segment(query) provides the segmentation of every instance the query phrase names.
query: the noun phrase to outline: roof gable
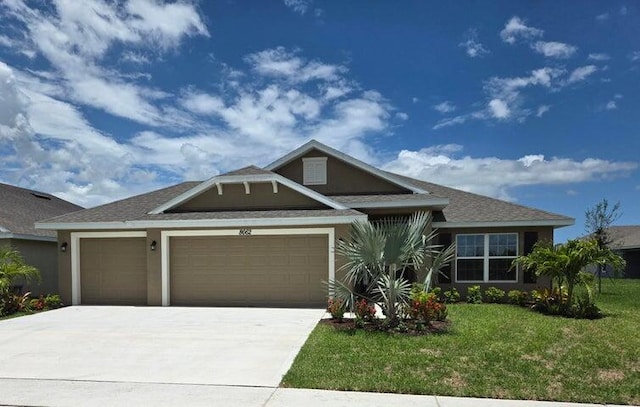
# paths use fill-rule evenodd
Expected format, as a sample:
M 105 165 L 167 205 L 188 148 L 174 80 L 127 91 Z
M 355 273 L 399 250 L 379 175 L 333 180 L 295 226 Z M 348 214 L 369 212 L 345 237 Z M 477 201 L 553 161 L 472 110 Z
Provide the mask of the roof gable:
M 350 167 L 360 174 L 366 174 L 370 180 L 375 180 L 378 184 L 380 189 L 383 183 L 394 187 L 392 188 L 383 188 L 387 191 L 362 191 L 362 193 L 374 193 L 378 192 L 387 193 L 420 193 L 424 194 L 428 192 L 399 178 L 394 175 L 381 170 L 321 143 L 315 140 L 312 140 L 265 167 L 266 170 L 272 171 L 280 173 L 286 167 L 295 161 L 306 157 L 324 155 L 332 158 L 336 160 L 346 167 Z M 299 174 L 286 173 L 288 177 L 293 177 L 302 179 L 301 169 Z M 353 191 L 342 191 L 337 193 L 330 192 L 329 194 L 335 195 L 340 194 L 353 194 Z
M 216 194 L 224 196 L 225 185 L 243 186 L 246 195 L 251 195 L 251 185 L 261 185 L 260 189 L 264 192 L 263 184 L 268 184 L 275 195 L 280 191 L 280 185 L 285 187 L 283 192 L 287 193 L 289 199 L 293 201 L 293 205 L 288 207 L 316 209 L 320 208 L 347 209 L 347 207 L 295 182 L 275 173 L 255 167 L 246 167 L 240 170 L 214 177 L 175 197 L 150 211 L 149 214 L 157 214 L 174 211 L 198 211 L 204 208 L 204 202 L 197 202 L 199 196 L 206 194 L 211 198 Z M 238 206 L 245 209 L 267 209 L 265 205 L 255 201 L 249 205 L 242 205 L 242 200 Z M 285 206 L 270 207 L 269 209 L 276 209 L 287 208 L 286 203 Z M 223 206 L 217 210 L 230 209 Z M 237 187 L 230 187 L 236 193 Z M 318 205 L 311 205 L 310 202 L 317 202 Z M 189 205 L 190 201 L 194 205 Z

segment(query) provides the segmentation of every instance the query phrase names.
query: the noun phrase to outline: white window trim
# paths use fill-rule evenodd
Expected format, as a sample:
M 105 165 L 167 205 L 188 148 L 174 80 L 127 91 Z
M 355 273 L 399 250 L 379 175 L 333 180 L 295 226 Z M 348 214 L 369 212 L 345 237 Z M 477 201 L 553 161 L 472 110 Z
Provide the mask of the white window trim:
M 308 157 L 302 159 L 303 163 L 303 185 L 327 185 L 327 157 Z M 324 164 L 323 171 L 321 179 L 317 180 L 316 179 L 310 180 L 307 179 L 307 165 L 310 164 L 319 164 L 317 163 Z
M 80 239 L 97 238 L 112 238 L 135 237 L 141 237 L 146 238 L 147 234 L 145 231 L 125 231 L 121 232 L 73 232 L 70 234 L 71 246 L 71 277 L 72 299 L 72 305 L 81 305 L 81 291 L 80 246 Z
M 161 231 L 161 278 L 162 306 L 170 306 L 170 238 L 176 236 L 239 236 L 241 233 L 241 229 L 220 229 L 218 230 L 169 230 Z M 251 230 L 251 236 L 246 237 L 257 236 L 292 235 L 327 235 L 328 239 L 328 281 L 335 279 L 335 228 L 284 228 L 282 229 L 255 229 Z
M 504 233 L 474 233 L 456 234 L 455 237 L 456 247 L 457 245 L 457 240 L 458 236 L 483 236 L 484 242 L 484 251 L 482 257 L 469 257 L 465 256 L 459 257 L 456 249 L 455 270 L 455 283 L 518 283 L 519 273 L 519 268 L 516 266 L 515 273 L 515 280 L 489 280 L 489 261 L 492 259 L 515 259 L 519 254 L 519 233 L 515 232 L 506 232 Z M 489 236 L 493 235 L 516 235 L 516 256 L 489 256 Z M 458 280 L 458 260 L 477 260 L 482 258 L 483 262 L 483 280 Z

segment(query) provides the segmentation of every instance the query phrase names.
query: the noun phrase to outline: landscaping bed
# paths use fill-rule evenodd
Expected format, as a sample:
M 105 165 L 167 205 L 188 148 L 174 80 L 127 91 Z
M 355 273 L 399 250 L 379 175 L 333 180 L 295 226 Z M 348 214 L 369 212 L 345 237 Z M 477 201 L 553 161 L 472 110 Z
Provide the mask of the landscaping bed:
M 566 318 L 540 314 L 523 307 L 500 304 L 452 304 L 448 306 L 451 327 L 445 334 L 416 336 L 362 329 L 337 330 L 327 322 L 320 323 L 315 329 L 285 376 L 281 385 L 289 387 L 461 396 L 599 403 L 640 404 L 640 300 L 640 280 L 605 280 L 602 293 L 596 300 L 604 313 L 604 318 L 594 320 Z

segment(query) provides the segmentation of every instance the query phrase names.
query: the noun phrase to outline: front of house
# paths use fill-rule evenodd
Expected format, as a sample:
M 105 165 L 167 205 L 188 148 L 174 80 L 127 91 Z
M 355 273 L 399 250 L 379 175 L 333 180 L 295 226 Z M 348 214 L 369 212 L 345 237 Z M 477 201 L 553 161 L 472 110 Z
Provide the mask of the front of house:
M 186 182 L 153 192 L 47 220 L 38 224 L 39 228 L 57 230 L 59 244 L 66 249 L 59 252 L 59 291 L 64 302 L 71 304 L 108 304 L 210 306 L 274 306 L 319 307 L 326 305 L 327 288 L 321 283 L 340 275 L 341 259 L 333 252 L 338 239 L 348 239 L 351 222 L 410 215 L 418 211 L 427 211 L 433 214 L 432 226 L 439 229 L 440 244 L 457 243 L 456 259 L 438 282 L 444 287 L 455 286 L 460 289 L 477 284 L 512 289 L 530 289 L 536 287 L 535 277 L 510 268 L 513 257 L 528 253 L 537 240 L 552 240 L 554 228 L 574 224 L 571 218 L 389 173 L 373 167 L 316 141 L 311 141 L 264 168 L 248 167 L 200 182 Z

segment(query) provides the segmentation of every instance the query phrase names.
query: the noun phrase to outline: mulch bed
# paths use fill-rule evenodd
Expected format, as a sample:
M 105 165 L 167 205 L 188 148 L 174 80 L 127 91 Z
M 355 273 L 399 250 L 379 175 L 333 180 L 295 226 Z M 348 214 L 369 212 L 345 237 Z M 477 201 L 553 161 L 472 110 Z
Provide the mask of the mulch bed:
M 372 322 L 368 322 L 361 326 L 357 326 L 355 320 L 351 318 L 345 318 L 340 321 L 336 319 L 322 319 L 320 323 L 332 326 L 335 330 L 352 333 L 359 329 L 371 332 L 377 331 L 410 336 L 417 336 L 433 334 L 440 334 L 448 332 L 451 326 L 451 321 L 432 321 L 428 324 L 418 325 L 413 321 L 407 320 L 403 320 L 398 327 L 389 327 L 382 324 L 382 320 L 376 320 Z

